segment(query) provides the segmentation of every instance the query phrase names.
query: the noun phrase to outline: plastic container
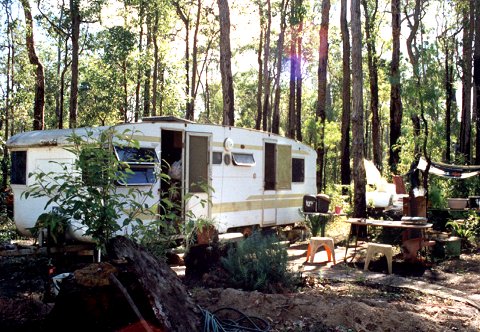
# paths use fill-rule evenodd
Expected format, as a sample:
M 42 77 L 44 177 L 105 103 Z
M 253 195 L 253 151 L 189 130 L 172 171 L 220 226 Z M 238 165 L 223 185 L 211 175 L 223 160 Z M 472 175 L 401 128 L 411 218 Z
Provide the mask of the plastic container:
M 467 208 L 468 204 L 468 199 L 466 198 L 448 198 L 448 207 L 451 209 L 463 209 Z
M 316 207 L 317 209 L 317 201 L 315 196 L 313 195 L 305 195 L 303 198 L 303 211 L 307 213 L 313 213 L 317 212 Z
M 318 213 L 327 213 L 329 208 L 330 203 L 330 199 L 328 195 L 324 194 L 318 194 L 316 197 L 316 202 L 317 206 L 316 208 Z

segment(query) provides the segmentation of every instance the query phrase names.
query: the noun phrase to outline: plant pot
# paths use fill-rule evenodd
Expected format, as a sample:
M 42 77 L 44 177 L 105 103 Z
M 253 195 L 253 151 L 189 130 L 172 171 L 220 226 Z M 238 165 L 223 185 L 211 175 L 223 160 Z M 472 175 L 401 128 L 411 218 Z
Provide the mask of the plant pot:
M 206 226 L 197 231 L 197 243 L 200 244 L 208 244 L 212 242 L 215 236 L 216 230 L 214 226 Z
M 339 215 L 340 214 L 342 213 L 342 207 L 340 206 L 335 206 L 335 214 Z

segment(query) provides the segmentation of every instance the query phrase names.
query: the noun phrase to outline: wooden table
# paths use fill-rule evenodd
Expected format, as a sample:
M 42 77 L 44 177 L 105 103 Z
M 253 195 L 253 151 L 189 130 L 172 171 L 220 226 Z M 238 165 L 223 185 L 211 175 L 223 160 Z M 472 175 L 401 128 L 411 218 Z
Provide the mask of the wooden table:
M 408 223 L 397 220 L 392 221 L 388 220 L 361 219 L 359 218 L 350 218 L 345 221 L 352 226 L 354 225 L 359 226 L 367 226 L 390 228 L 399 228 L 405 230 L 418 230 L 423 231 L 430 228 L 434 225 L 431 223 L 426 223 L 422 224 L 418 223 Z M 355 252 L 351 259 L 355 258 L 357 247 L 358 239 L 359 227 L 355 227 L 355 234 L 352 234 L 352 227 L 350 227 L 349 235 L 347 239 L 344 261 L 347 262 L 347 254 L 352 236 L 355 236 Z M 368 233 L 368 228 L 367 232 Z

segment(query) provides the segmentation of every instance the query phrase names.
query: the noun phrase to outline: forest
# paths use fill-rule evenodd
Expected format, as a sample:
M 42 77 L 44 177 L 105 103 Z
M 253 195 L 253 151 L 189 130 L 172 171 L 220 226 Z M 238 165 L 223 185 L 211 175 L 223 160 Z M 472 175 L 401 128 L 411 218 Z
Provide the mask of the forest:
M 480 3 L 473 0 L 430 1 L 426 0 L 256 0 L 252 1 L 202 0 L 0 0 L 0 125 L 2 145 L 13 135 L 23 131 L 105 125 L 141 121 L 144 117 L 172 115 L 199 122 L 239 126 L 277 133 L 311 144 L 318 152 L 317 191 L 331 191 L 335 184 L 350 185 L 353 179 L 357 216 L 365 207 L 356 192 L 365 189 L 363 158 L 372 160 L 385 177 L 408 172 L 411 164 L 422 155 L 426 160 L 467 165 L 480 163 Z M 431 178 L 429 184 L 429 198 L 433 204 L 445 205 L 445 198 L 459 191 L 465 195 L 475 192 L 478 180 L 453 182 Z M 2 186 L 8 187 L 9 152 L 4 146 L 2 158 Z

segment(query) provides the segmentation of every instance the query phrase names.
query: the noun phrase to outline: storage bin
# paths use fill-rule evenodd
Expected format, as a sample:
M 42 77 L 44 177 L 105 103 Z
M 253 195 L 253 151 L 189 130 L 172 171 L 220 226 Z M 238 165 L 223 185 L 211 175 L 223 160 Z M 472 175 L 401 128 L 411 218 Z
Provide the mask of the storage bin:
M 329 207 L 330 203 L 330 199 L 328 195 L 324 194 L 319 194 L 316 196 L 316 200 L 317 206 L 316 208 L 318 213 L 324 213 L 328 212 Z
M 464 198 L 448 198 L 448 207 L 451 209 L 463 209 L 467 208 L 468 203 L 468 199 Z
M 303 211 L 307 213 L 313 213 L 317 212 L 316 209 L 317 205 L 317 201 L 315 196 L 313 195 L 304 195 L 303 200 Z

